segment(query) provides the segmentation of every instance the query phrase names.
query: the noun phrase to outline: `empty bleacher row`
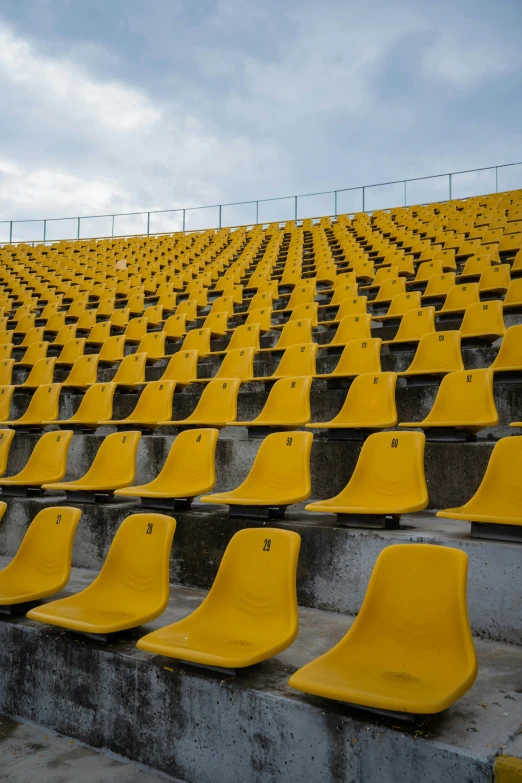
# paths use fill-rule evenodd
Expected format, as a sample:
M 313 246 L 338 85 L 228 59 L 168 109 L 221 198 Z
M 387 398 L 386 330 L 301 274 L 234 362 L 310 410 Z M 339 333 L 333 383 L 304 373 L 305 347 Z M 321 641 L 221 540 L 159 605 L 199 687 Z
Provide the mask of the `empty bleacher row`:
M 402 516 L 422 511 L 430 504 L 424 464 L 426 439 L 453 445 L 472 440 L 484 429 L 496 441 L 486 469 L 464 506 L 438 510 L 438 517 L 471 521 L 473 535 L 522 541 L 522 504 L 518 476 L 522 458 L 522 437 L 503 437 L 494 385 L 522 380 L 522 192 L 516 191 L 463 201 L 297 222 L 158 237 L 8 246 L 0 249 L 0 488 L 3 498 L 44 497 L 65 505 L 48 507 L 34 519 L 13 562 L 0 575 L 0 603 L 14 606 L 56 595 L 66 583 L 71 566 L 72 543 L 81 513 L 67 504 L 137 500 L 144 509 L 184 512 L 198 498 L 210 508 L 226 506 L 232 518 L 280 520 L 290 505 L 306 503 L 305 512 L 335 515 L 336 525 L 361 528 L 396 528 Z M 337 647 L 293 674 L 289 683 L 299 691 L 376 709 L 431 715 L 448 707 L 471 687 L 478 671 L 465 604 L 467 555 L 448 546 L 391 545 L 379 557 L 357 621 Z M 219 669 L 239 669 L 265 660 L 292 644 L 298 632 L 296 582 L 299 535 L 287 530 L 264 527 L 240 531 L 230 541 L 212 589 L 200 608 L 184 620 L 148 634 L 138 641 L 139 649 Z M 30 610 L 28 619 L 103 636 L 136 627 L 162 614 L 168 601 L 169 555 L 176 523 L 170 516 L 146 513 L 124 519 L 97 579 L 83 592 Z M 312 497 L 311 444 L 326 433 L 329 440 L 363 443 L 346 486 L 335 496 Z M 255 459 L 244 481 L 228 491 L 216 492 L 216 448 L 220 437 L 232 437 L 238 427 L 258 440 Z M 175 436 L 163 466 L 149 483 L 135 485 L 137 449 L 141 438 L 160 438 L 174 429 Z M 100 447 L 83 476 L 66 480 L 68 454 L 75 437 L 103 429 Z M 424 384 L 435 393 L 426 417 L 401 421 L 397 394 Z M 26 432 L 40 435 L 21 471 L 8 475 L 9 454 Z M 343 397 L 335 416 L 315 416 L 311 402 L 314 388 Z M 240 416 L 242 399 L 253 389 L 264 398 L 261 411 L 249 418 Z M 17 569 L 35 575 L 30 593 L 18 590 Z M 45 554 L 55 562 L 42 576 L 37 559 Z M 412 642 L 421 627 L 429 631 L 417 648 Z M 436 575 L 447 574 L 443 591 Z M 99 611 L 109 595 L 110 611 Z M 129 413 L 120 416 L 123 397 Z

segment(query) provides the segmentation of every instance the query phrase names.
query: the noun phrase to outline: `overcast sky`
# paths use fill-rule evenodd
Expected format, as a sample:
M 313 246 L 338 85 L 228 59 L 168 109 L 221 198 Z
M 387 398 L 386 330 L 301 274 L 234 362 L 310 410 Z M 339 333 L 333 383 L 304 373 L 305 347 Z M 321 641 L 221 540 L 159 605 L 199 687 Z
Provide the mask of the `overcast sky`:
M 332 189 L 522 160 L 522 0 L 291 0 L 0 0 L 0 219 L 33 218 L 192 206 Z M 397 204 L 404 198 L 402 187 L 368 191 L 367 208 Z M 409 187 L 409 203 L 444 196 L 447 184 L 437 181 Z M 494 188 L 494 177 L 489 174 L 476 181 L 464 177 L 454 183 L 454 195 Z M 260 206 L 260 219 L 293 217 L 291 201 Z M 301 200 L 299 215 L 332 213 L 332 199 Z M 253 207 L 223 210 L 223 223 L 253 221 Z M 522 186 L 522 167 L 500 172 L 499 187 Z M 339 195 L 340 212 L 360 208 L 360 193 Z M 212 225 L 216 212 L 187 214 L 188 225 Z M 173 227 L 172 215 L 153 219 L 152 230 Z M 84 232 L 105 233 L 106 222 L 84 223 Z M 70 226 L 51 223 L 47 233 L 66 231 Z M 135 225 L 119 220 L 117 234 Z

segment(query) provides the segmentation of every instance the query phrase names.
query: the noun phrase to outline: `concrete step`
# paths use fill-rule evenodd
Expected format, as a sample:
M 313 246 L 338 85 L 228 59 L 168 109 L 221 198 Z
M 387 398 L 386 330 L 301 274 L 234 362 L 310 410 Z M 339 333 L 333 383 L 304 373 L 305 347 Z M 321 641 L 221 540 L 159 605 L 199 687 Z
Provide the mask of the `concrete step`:
M 465 551 L 469 556 L 468 601 L 470 621 L 474 634 L 489 639 L 522 645 L 522 615 L 520 597 L 520 545 L 469 538 L 470 523 L 438 519 L 431 513 L 416 514 L 403 519 L 403 526 L 400 530 L 381 531 L 348 529 L 336 526 L 334 516 L 312 514 L 298 508 L 287 513 L 287 519 L 269 523 L 298 532 L 302 539 L 297 580 L 299 605 L 354 615 L 359 611 L 375 561 L 383 548 L 396 543 L 432 543 L 455 547 Z M 212 583 L 227 545 L 234 533 L 246 527 L 263 526 L 264 522 L 228 517 L 220 508 L 196 503 L 190 512 L 175 512 L 177 526 L 171 558 L 170 577 L 172 583 L 208 589 Z M 110 505 L 74 504 L 82 510 L 82 518 L 76 534 L 73 552 L 73 565 L 96 570 L 102 566 L 114 535 L 125 516 L 141 511 L 137 502 Z M 0 555 L 14 555 L 30 522 L 42 507 L 60 504 L 64 497 L 58 495 L 53 499 L 10 499 L 0 529 Z
M 445 713 L 408 724 L 293 691 L 287 684 L 290 675 L 299 667 L 329 649 L 346 633 L 352 619 L 346 615 L 307 609 L 300 610 L 300 630 L 296 643 L 275 658 L 238 673 L 235 677 L 200 670 L 136 650 L 135 641 L 146 632 L 180 619 L 195 609 L 204 597 L 204 591 L 172 587 L 170 605 L 161 618 L 107 645 L 62 630 L 28 621 L 25 617 L 0 622 L 0 712 L 28 720 L 91 745 L 104 748 L 189 783 L 257 783 L 319 781 L 323 783 L 419 783 L 464 782 L 491 783 L 497 755 L 510 749 L 522 723 L 522 696 L 520 689 L 521 650 L 515 646 L 475 639 L 480 670 L 474 687 Z M 75 569 L 65 595 L 83 589 L 92 579 L 93 573 Z

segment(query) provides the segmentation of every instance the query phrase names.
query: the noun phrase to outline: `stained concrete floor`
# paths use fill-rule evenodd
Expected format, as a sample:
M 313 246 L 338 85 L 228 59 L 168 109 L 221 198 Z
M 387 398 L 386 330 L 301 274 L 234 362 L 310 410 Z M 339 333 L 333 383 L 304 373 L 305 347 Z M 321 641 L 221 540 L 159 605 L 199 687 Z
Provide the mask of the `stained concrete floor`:
M 98 783 L 162 783 L 173 780 L 110 754 L 94 750 L 53 732 L 25 723 L 21 723 L 0 715 L 0 781 L 11 783 Z

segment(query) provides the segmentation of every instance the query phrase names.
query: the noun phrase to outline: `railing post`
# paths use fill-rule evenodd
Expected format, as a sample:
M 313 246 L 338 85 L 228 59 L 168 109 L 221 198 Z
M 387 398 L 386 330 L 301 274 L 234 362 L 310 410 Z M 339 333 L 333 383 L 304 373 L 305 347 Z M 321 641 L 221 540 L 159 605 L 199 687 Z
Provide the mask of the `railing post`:
M 337 219 L 337 213 L 338 203 L 337 205 L 338 192 L 336 191 L 334 191 L 334 215 Z
M 496 188 L 495 192 L 498 193 L 498 166 L 496 166 L 495 169 L 495 174 Z
M 297 221 L 298 209 L 297 205 L 298 201 L 298 197 L 297 194 L 294 198 L 294 220 Z
M 183 209 L 182 222 L 182 229 L 184 233 L 185 231 L 185 220 L 186 214 L 185 216 L 186 211 L 187 210 Z
M 254 203 L 256 203 L 256 209 L 255 224 L 257 225 L 259 222 L 259 202 L 258 200 Z
M 45 245 L 46 239 L 46 224 L 47 222 L 44 218 L 43 225 L 43 242 Z
M 147 215 L 147 236 L 151 235 L 150 234 L 150 212 L 148 212 Z
M 364 213 L 365 209 L 365 191 L 366 189 L 364 185 L 362 188 L 362 210 Z
M 114 236 L 114 235 L 115 215 L 112 215 L 111 232 L 111 238 L 115 237 Z
M 447 176 L 449 176 L 449 199 L 451 202 L 452 198 L 452 175 L 451 173 Z
M 79 216 L 77 219 L 77 238 L 79 241 L 80 237 L 80 223 L 81 219 Z
M 10 244 L 12 244 L 13 228 L 13 221 L 10 221 L 9 241 Z
M 222 226 L 222 205 L 219 205 L 219 211 L 218 226 L 220 230 Z
M 407 204 L 407 182 L 405 179 L 404 184 L 404 205 L 406 208 Z

